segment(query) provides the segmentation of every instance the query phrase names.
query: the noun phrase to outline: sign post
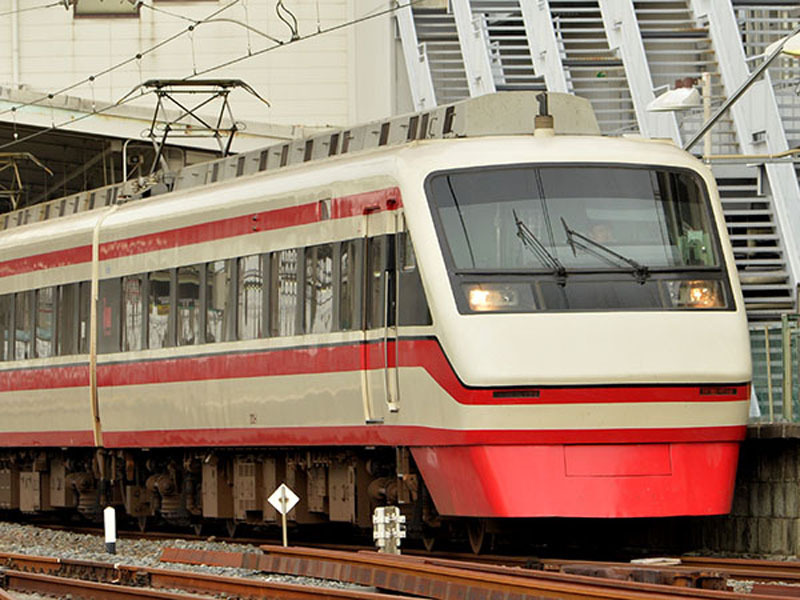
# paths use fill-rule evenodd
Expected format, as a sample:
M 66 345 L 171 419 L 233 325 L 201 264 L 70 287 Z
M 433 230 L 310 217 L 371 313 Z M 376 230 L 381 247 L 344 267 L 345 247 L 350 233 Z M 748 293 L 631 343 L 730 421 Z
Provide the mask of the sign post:
M 299 498 L 286 484 L 282 483 L 267 500 L 281 515 L 282 529 L 282 537 L 283 547 L 288 547 L 287 534 L 287 514 L 298 502 Z

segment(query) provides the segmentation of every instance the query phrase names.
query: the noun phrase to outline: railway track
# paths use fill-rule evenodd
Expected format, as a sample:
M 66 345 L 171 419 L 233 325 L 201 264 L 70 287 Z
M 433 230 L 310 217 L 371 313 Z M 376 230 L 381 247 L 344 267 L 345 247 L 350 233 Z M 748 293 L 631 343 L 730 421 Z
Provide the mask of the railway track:
M 276 573 L 324 578 L 372 586 L 392 592 L 417 595 L 438 600 L 453 600 L 467 598 L 520 599 L 518 600 L 550 598 L 561 600 L 672 600 L 690 598 L 710 600 L 731 600 L 742 595 L 729 591 L 682 586 L 677 580 L 671 585 L 521 568 L 481 563 L 403 556 L 382 555 L 372 552 L 346 552 L 318 549 L 263 546 L 264 554 L 193 550 L 166 548 L 161 556 L 163 561 L 245 568 Z M 774 594 L 747 594 L 753 600 L 775 598 Z
M 51 594 L 64 598 L 68 593 L 73 599 L 112 600 L 169 599 L 174 600 L 206 598 L 224 593 L 228 598 L 268 598 L 292 600 L 412 600 L 406 596 L 366 591 L 284 583 L 164 569 L 145 568 L 101 562 L 62 559 L 7 553 L 0 553 L 0 581 L 5 591 L 0 590 L 0 600 L 14 600 L 6 591 Z

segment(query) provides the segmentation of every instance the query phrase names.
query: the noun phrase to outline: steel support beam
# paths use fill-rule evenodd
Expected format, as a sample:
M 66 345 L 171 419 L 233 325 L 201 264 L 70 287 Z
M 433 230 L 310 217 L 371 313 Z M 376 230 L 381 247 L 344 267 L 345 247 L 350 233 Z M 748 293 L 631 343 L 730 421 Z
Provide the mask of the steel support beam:
M 450 0 L 457 29 L 468 85 L 470 96 L 473 97 L 495 92 L 495 87 L 488 34 L 483 17 L 473 15 L 469 0 Z
M 730 109 L 742 150 L 744 154 L 777 153 L 788 150 L 788 144 L 769 75 L 766 71 L 763 80 L 754 84 Z M 733 8 L 730 3 L 716 0 L 692 0 L 692 5 L 696 18 L 707 21 L 723 82 L 727 90 L 734 90 L 747 80 L 750 74 Z M 790 280 L 795 290 L 800 278 L 800 188 L 793 165 L 766 162 L 765 167 L 771 190 L 777 219 L 780 226 Z
M 599 0 L 605 30 L 610 49 L 616 51 L 622 59 L 636 115 L 640 133 L 647 138 L 670 138 L 680 147 L 681 141 L 679 128 L 674 112 L 647 112 L 647 105 L 655 99 L 651 75 L 639 27 L 632 0 Z
M 409 4 L 396 11 L 395 16 L 397 21 L 408 77 L 409 84 L 415 111 L 424 111 L 436 107 L 436 98 L 429 64 L 424 44 L 419 44 L 416 32 L 411 5 Z
M 520 6 L 536 75 L 544 76 L 547 89 L 554 92 L 571 93 L 571 87 L 568 80 L 566 67 L 564 66 L 548 0 L 520 0 Z

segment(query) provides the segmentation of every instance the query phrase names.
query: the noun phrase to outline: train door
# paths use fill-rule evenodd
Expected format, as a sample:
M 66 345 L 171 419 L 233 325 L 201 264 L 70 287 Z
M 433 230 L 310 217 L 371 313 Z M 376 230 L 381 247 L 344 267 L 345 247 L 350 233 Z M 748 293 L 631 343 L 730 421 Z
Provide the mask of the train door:
M 395 244 L 398 224 L 396 211 L 374 211 L 366 214 L 364 265 L 363 304 L 364 309 L 363 322 L 364 342 L 362 349 L 363 380 L 367 421 L 381 423 L 388 412 L 397 412 L 399 405 L 399 390 L 396 366 L 397 341 L 397 304 L 396 299 L 397 281 Z

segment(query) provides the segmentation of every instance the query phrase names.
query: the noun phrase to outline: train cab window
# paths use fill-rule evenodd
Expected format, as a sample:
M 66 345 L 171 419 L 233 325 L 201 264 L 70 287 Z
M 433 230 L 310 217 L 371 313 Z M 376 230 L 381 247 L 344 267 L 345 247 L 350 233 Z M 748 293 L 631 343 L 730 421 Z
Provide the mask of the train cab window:
M 0 296 L 0 334 L 2 343 L 0 346 L 0 357 L 3 361 L 12 360 L 12 345 L 13 331 L 12 327 L 13 321 L 14 297 L 13 294 Z
M 57 306 L 56 349 L 56 354 L 62 356 L 78 354 L 79 348 L 78 342 L 79 324 L 79 283 L 58 286 L 56 308 Z
M 363 262 L 362 254 L 363 248 L 363 243 L 361 239 L 345 241 L 341 245 L 339 259 L 339 330 L 346 331 L 361 328 L 361 292 L 362 274 L 361 266 Z
M 55 324 L 54 316 L 55 312 L 55 287 L 47 287 L 36 291 L 35 338 L 35 353 L 38 358 L 48 358 L 52 356 L 54 352 Z
M 325 333 L 333 330 L 333 254 L 330 243 L 318 246 L 307 248 L 305 252 L 305 264 L 304 333 Z
M 272 336 L 287 336 L 294 335 L 297 331 L 297 316 L 299 287 L 298 282 L 298 250 L 290 249 L 274 253 L 271 265 L 271 284 L 270 288 L 272 296 L 270 304 L 272 308 L 271 329 Z
M 24 291 L 16 294 L 15 301 L 15 334 L 14 338 L 15 342 L 14 355 L 16 360 L 23 360 L 33 357 L 33 307 L 34 295 L 33 291 Z
M 238 322 L 237 331 L 239 339 L 243 340 L 260 338 L 262 334 L 263 310 L 263 280 L 262 255 L 251 255 L 238 259 L 238 304 L 237 308 Z
M 432 325 L 431 317 L 417 265 L 411 237 L 407 233 L 403 232 L 397 234 L 396 239 L 398 261 L 398 303 L 397 316 L 399 325 Z
M 234 311 L 231 299 L 233 287 L 233 274 L 234 262 L 230 260 L 221 260 L 207 264 L 206 289 L 206 342 L 221 342 L 233 339 L 233 319 Z
M 97 307 L 97 336 L 98 344 L 97 349 L 98 353 L 111 353 L 120 351 L 121 333 L 121 282 L 119 278 L 99 280 Z
M 193 265 L 179 268 L 177 272 L 177 345 L 189 345 L 201 343 L 203 337 L 201 333 L 201 307 L 200 298 L 202 265 Z
M 172 279 L 170 270 L 161 270 L 150 273 L 149 277 L 148 318 L 148 347 L 152 349 L 164 348 L 170 346 L 170 320 L 172 289 Z
M 122 351 L 137 351 L 143 349 L 144 317 L 145 275 L 140 274 L 126 276 L 122 278 Z

